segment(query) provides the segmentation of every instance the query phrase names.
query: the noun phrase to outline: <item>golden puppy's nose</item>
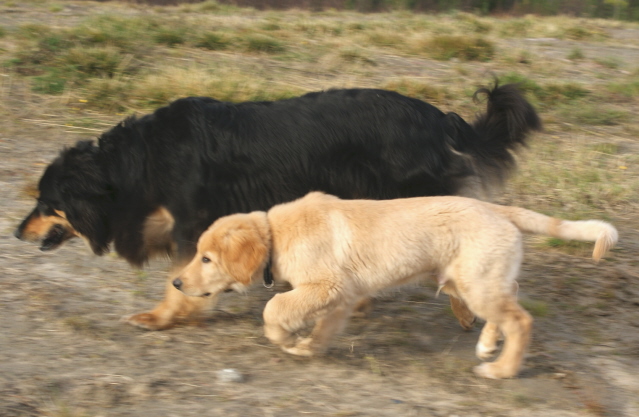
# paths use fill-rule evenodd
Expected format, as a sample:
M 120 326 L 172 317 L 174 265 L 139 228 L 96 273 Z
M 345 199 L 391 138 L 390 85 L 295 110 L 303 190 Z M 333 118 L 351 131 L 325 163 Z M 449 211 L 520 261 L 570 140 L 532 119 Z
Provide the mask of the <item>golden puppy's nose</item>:
M 181 278 L 177 278 L 173 281 L 173 285 L 176 289 L 180 290 L 181 287 L 183 283 L 182 282 L 180 279 Z

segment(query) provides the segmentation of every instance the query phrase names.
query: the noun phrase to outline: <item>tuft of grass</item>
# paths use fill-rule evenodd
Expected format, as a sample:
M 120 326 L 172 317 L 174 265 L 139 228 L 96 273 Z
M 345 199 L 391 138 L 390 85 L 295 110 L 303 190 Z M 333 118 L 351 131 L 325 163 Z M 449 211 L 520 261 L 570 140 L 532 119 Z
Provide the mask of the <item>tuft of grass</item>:
M 72 29 L 72 33 L 79 43 L 86 46 L 104 45 L 118 48 L 124 53 L 139 53 L 148 49 L 148 45 L 152 42 L 152 35 L 155 29 L 161 26 L 158 21 L 148 18 L 137 17 L 133 18 L 109 15 L 101 15 L 101 16 L 90 18 L 82 24 Z
M 24 39 L 37 40 L 45 37 L 52 33 L 53 29 L 46 25 L 34 23 L 27 23 L 20 26 L 15 36 L 19 39 Z
M 382 85 L 382 88 L 396 91 L 407 96 L 416 98 L 433 103 L 441 103 L 454 97 L 447 88 L 403 78 L 403 79 L 389 81 Z
M 73 317 L 68 317 L 63 320 L 63 323 L 74 331 L 82 333 L 93 332 L 95 328 L 94 324 L 88 319 L 84 317 L 78 316 L 71 316 Z
M 278 31 L 282 29 L 282 27 L 279 23 L 272 21 L 261 24 L 259 27 L 261 30 L 268 31 Z
M 535 81 L 525 76 L 515 72 L 511 72 L 504 75 L 499 78 L 501 83 L 514 83 L 518 84 L 521 90 L 532 95 L 537 102 L 542 103 L 546 106 L 554 106 L 561 103 L 566 103 L 583 98 L 589 95 L 590 91 L 581 85 L 573 82 L 563 83 L 549 83 L 545 85 L 540 85 Z
M 608 33 L 601 29 L 593 26 L 582 24 L 578 24 L 576 25 L 570 26 L 564 29 L 560 36 L 563 38 L 573 40 L 600 40 L 605 39 L 611 37 Z
M 429 41 L 423 51 L 428 52 L 434 59 L 441 60 L 448 60 L 455 58 L 465 61 L 489 61 L 495 56 L 495 47 L 493 43 L 486 38 L 450 35 L 440 35 L 434 37 Z
M 384 47 L 391 47 L 395 48 L 398 47 L 404 43 L 404 37 L 400 33 L 391 31 L 382 31 L 378 30 L 367 34 L 367 42 L 373 45 Z
M 279 40 L 270 36 L 261 34 L 252 34 L 248 36 L 244 39 L 245 47 L 246 52 L 260 52 L 270 54 L 276 54 L 281 53 L 286 51 L 286 48 L 283 43 Z
M 524 309 L 528 311 L 533 317 L 544 317 L 548 316 L 548 304 L 543 301 L 534 300 L 530 299 L 522 299 L 518 301 Z
M 366 53 L 360 49 L 350 47 L 342 49 L 338 52 L 338 56 L 341 61 L 348 63 L 357 63 L 367 65 L 375 66 L 376 64 L 375 60 Z
M 610 84 L 606 88 L 612 93 L 620 95 L 629 98 L 639 97 L 639 79 L 637 80 L 632 80 L 625 82 L 618 82 Z
M 78 47 L 69 49 L 58 61 L 58 65 L 70 72 L 75 72 L 77 75 L 85 77 L 91 76 L 96 77 L 105 77 L 112 78 L 117 72 L 125 70 L 127 68 L 121 68 L 125 65 L 124 58 L 115 47 Z
M 575 122 L 581 124 L 601 126 L 612 126 L 621 124 L 629 119 L 630 115 L 627 111 L 603 106 L 597 103 L 586 103 L 578 107 L 574 106 L 563 109 L 561 113 L 567 119 Z
M 282 99 L 297 96 L 305 90 L 285 85 L 271 83 L 263 79 L 256 78 L 254 73 L 239 71 L 235 68 L 228 68 L 212 71 L 196 68 L 163 68 L 156 72 L 136 77 L 134 81 L 123 79 L 95 79 L 86 84 L 81 95 L 88 100 L 87 105 L 105 109 L 116 109 L 120 111 L 127 109 L 151 110 L 183 96 L 208 96 L 223 101 L 235 102 L 253 100 L 257 101 Z
M 67 83 L 67 79 L 63 73 L 57 69 L 53 69 L 44 75 L 40 75 L 33 78 L 32 85 L 32 91 L 39 93 L 53 95 L 58 95 L 63 93 Z
M 565 253 L 572 255 L 579 256 L 588 256 L 592 251 L 592 246 L 593 246 L 591 242 L 569 241 L 564 240 L 557 238 L 545 238 L 540 244 L 541 247 L 545 247 L 559 250 L 560 252 Z
M 485 34 L 491 32 L 494 26 L 487 22 L 480 19 L 476 16 L 472 14 L 468 13 L 455 13 L 455 19 L 461 23 L 464 29 L 468 29 L 472 32 L 481 34 Z
M 540 100 L 549 104 L 552 103 L 563 102 L 575 100 L 586 97 L 591 92 L 577 83 L 565 83 L 561 84 L 557 83 L 551 83 L 546 85 L 536 92 Z
M 606 68 L 613 69 L 617 69 L 621 66 L 621 61 L 617 58 L 612 57 L 608 57 L 606 58 L 598 58 L 594 60 L 596 63 Z
M 602 153 L 608 155 L 616 155 L 619 151 L 619 147 L 617 144 L 611 143 L 599 143 L 592 146 L 592 149 L 596 152 Z
M 524 19 L 515 19 L 509 20 L 500 26 L 499 33 L 501 37 L 525 37 L 529 36 L 529 33 L 533 26 L 533 23 L 531 19 L 526 18 Z
M 175 47 L 175 46 L 184 44 L 186 42 L 187 34 L 185 28 L 161 27 L 156 33 L 153 40 L 157 43 L 166 45 L 170 47 Z
M 127 110 L 131 104 L 131 91 L 135 88 L 132 83 L 116 78 L 99 78 L 88 80 L 82 91 L 82 96 L 87 102 L 87 106 L 97 109 L 104 110 L 111 112 L 122 112 Z
M 195 43 L 195 46 L 198 47 L 210 50 L 223 50 L 229 48 L 231 45 L 231 39 L 224 34 L 216 32 L 208 32 L 201 34 Z
M 585 56 L 583 52 L 580 48 L 576 47 L 571 50 L 571 51 L 566 58 L 572 61 L 576 61 L 581 60 L 585 58 Z

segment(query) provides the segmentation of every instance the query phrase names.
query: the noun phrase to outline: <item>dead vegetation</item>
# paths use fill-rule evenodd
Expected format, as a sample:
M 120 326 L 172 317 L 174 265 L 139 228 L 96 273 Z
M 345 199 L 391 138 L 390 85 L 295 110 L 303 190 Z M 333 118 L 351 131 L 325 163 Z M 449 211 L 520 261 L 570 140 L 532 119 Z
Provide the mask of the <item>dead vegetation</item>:
M 637 302 L 639 202 L 639 24 L 562 16 L 497 18 L 455 12 L 437 15 L 401 12 L 362 14 L 350 11 L 256 11 L 209 2 L 164 8 L 110 2 L 0 1 L 0 147 L 5 157 L 0 165 L 4 238 L 0 260 L 6 274 L 0 285 L 1 329 L 0 391 L 8 400 L 0 414 L 66 416 L 103 415 L 204 415 L 214 409 L 226 415 L 297 415 L 306 411 L 320 415 L 637 415 Z M 539 111 L 546 128 L 521 152 L 518 172 L 508 183 L 500 201 L 572 219 L 599 218 L 613 222 L 620 230 L 620 246 L 598 267 L 583 258 L 588 248 L 554 240 L 530 241 L 520 284 L 522 303 L 536 318 L 528 368 L 517 381 L 485 382 L 471 377 L 477 332 L 463 333 L 456 326 L 444 299 L 434 299 L 435 288 L 414 287 L 382 294 L 369 318 L 354 320 L 326 358 L 305 362 L 280 354 L 262 338 L 260 312 L 271 293 L 259 290 L 244 297 L 228 296 L 204 327 L 181 328 L 161 333 L 142 333 L 117 322 L 121 314 L 142 310 L 162 296 L 163 266 L 155 264 L 149 273 L 134 272 L 118 258 L 89 256 L 79 242 L 50 255 L 12 239 L 11 230 L 30 207 L 34 184 L 41 171 L 62 146 L 96 136 L 130 113 L 143 113 L 186 95 L 204 95 L 230 101 L 279 99 L 331 87 L 372 87 L 396 90 L 472 119 L 484 104 L 471 101 L 474 90 L 491 83 L 495 75 L 503 82 L 518 82 Z M 248 375 L 243 384 L 217 384 L 214 372 L 230 366 Z

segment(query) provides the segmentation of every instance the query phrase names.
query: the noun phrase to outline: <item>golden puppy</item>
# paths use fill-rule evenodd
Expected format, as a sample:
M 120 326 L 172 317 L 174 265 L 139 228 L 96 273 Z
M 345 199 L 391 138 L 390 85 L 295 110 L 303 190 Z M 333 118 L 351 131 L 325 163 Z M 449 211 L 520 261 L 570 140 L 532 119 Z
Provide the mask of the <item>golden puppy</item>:
M 462 197 L 428 197 L 380 201 L 366 200 L 344 200 L 315 191 L 296 201 L 273 207 L 270 211 L 231 215 L 217 220 L 200 238 L 197 245 L 197 254 L 174 282 L 175 287 L 190 296 L 215 295 L 226 290 L 243 291 L 253 282 L 268 276 L 267 264 L 276 280 L 288 281 L 294 290 L 275 295 L 267 304 L 264 311 L 265 333 L 270 340 L 291 354 L 307 356 L 323 352 L 333 335 L 343 328 L 357 301 L 382 289 L 430 276 L 436 278 L 442 291 L 465 302 L 471 311 L 487 322 L 477 343 L 476 354 L 481 359 L 487 359 L 495 352 L 497 340 L 502 333 L 505 341 L 502 353 L 496 361 L 479 365 L 474 369 L 478 375 L 489 378 L 511 378 L 519 372 L 524 352 L 530 340 L 532 318 L 517 302 L 516 281 L 522 257 L 522 232 L 550 235 L 557 238 L 596 241 L 593 257 L 597 261 L 616 243 L 618 235 L 614 227 L 602 221 L 563 221 L 517 207 L 501 206 Z M 313 322 L 315 326 L 308 338 L 297 338 L 294 333 Z

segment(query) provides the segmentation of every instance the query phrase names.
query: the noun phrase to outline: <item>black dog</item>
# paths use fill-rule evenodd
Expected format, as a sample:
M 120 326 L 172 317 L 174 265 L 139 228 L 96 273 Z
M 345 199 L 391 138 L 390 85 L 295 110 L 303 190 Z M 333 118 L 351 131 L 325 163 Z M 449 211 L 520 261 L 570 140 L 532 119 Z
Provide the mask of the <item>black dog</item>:
M 495 184 L 499 184 L 515 164 L 510 151 L 523 144 L 529 131 L 542 128 L 536 112 L 513 85 L 497 86 L 477 91 L 488 96 L 487 110 L 471 126 L 455 113 L 445 114 L 430 104 L 389 91 L 370 89 L 332 90 L 274 102 L 225 103 L 208 98 L 182 98 L 144 117 L 127 119 L 101 136 L 97 146 L 86 140 L 62 151 L 40 178 L 38 205 L 16 230 L 17 238 L 41 243 L 41 250 L 51 250 L 75 235 L 84 238 L 98 256 L 106 253 L 113 242 L 116 252 L 133 265 L 142 265 L 156 253 L 172 255 L 176 266 L 181 266 L 193 256 L 196 239 L 216 218 L 233 213 L 265 210 L 276 204 L 298 198 L 315 189 L 344 198 L 389 199 L 403 197 L 460 194 L 478 196 Z M 185 297 L 168 283 L 166 300 L 152 312 L 131 316 L 131 323 L 152 329 L 166 328 L 179 318 L 203 308 L 203 301 Z

